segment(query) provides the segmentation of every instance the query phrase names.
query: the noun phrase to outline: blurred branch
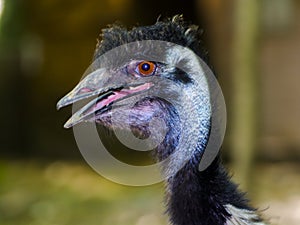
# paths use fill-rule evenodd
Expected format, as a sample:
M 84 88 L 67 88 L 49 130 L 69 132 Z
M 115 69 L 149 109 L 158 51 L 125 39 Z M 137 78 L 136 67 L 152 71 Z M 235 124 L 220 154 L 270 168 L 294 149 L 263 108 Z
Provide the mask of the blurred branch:
M 233 56 L 233 66 L 232 70 L 233 82 L 233 101 L 232 124 L 232 151 L 233 165 L 237 180 L 243 187 L 247 189 L 249 183 L 249 177 L 254 157 L 254 153 L 256 146 L 256 136 L 258 131 L 257 122 L 257 109 L 258 111 L 257 96 L 259 95 L 258 80 L 258 74 L 257 70 L 259 54 L 258 47 L 259 43 L 258 38 L 259 35 L 261 0 L 235 0 L 235 6 L 234 31 Z

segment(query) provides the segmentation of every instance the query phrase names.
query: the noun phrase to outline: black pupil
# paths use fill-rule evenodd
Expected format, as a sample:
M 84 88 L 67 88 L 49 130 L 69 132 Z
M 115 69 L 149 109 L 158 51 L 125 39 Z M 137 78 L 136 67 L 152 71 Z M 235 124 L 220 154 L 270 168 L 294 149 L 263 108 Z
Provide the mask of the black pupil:
M 147 71 L 150 70 L 150 64 L 148 63 L 143 63 L 142 65 L 142 69 L 143 71 Z

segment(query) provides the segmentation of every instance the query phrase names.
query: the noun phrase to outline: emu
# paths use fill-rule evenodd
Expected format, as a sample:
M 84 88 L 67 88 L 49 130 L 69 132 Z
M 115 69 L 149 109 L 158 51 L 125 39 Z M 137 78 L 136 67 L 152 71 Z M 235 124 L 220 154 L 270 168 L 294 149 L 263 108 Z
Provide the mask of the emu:
M 210 134 L 211 118 L 206 93 L 199 84 L 195 84 L 195 75 L 173 66 L 182 65 L 184 69 L 195 65 L 194 59 L 178 53 L 174 46 L 170 45 L 168 49 L 155 49 L 162 52 L 164 59 L 162 63 L 151 59 L 151 53 L 156 47 L 149 44 L 131 49 L 128 57 L 122 52 L 106 58 L 107 63 L 99 62 L 94 65 L 94 69 L 97 73 L 89 75 L 84 79 L 67 95 L 59 101 L 57 107 L 60 108 L 95 95 L 96 98 L 75 113 L 64 127 L 71 127 L 81 122 L 95 122 L 110 128 L 116 127 L 121 129 L 130 127 L 133 132 L 140 138 L 150 137 L 149 124 L 152 118 L 159 117 L 167 126 L 166 138 L 156 148 L 154 156 L 157 161 L 162 161 L 174 153 L 184 154 L 191 151 L 191 156 L 180 168 L 176 173 L 169 176 L 166 182 L 166 205 L 171 225 L 265 225 L 257 210 L 251 207 L 244 194 L 238 190 L 237 185 L 231 181 L 221 162 L 219 153 L 205 171 L 200 171 L 198 167 Z M 207 54 L 200 39 L 201 33 L 197 27 L 184 21 L 180 15 L 163 21 L 158 21 L 153 25 L 149 26 L 135 27 L 129 30 L 119 25 L 114 25 L 103 30 L 101 39 L 96 48 L 94 57 L 95 61 L 111 50 L 125 44 L 150 40 L 165 41 L 179 45 L 189 49 L 204 61 L 208 62 Z M 183 108 L 189 125 L 188 129 L 182 129 L 182 122 L 175 107 L 170 102 L 158 97 L 158 93 L 164 96 L 172 96 L 174 100 L 185 107 L 186 96 L 192 96 L 192 105 L 195 113 L 191 114 L 191 108 Z M 195 143 L 187 149 L 177 149 L 180 135 L 196 139 Z M 126 107 L 126 100 L 132 98 L 136 103 L 131 107 Z M 166 166 L 175 165 L 181 160 L 175 159 Z M 166 171 L 170 168 L 162 168 L 162 171 Z M 164 78 L 157 81 L 153 78 Z M 114 116 L 114 123 L 110 120 Z

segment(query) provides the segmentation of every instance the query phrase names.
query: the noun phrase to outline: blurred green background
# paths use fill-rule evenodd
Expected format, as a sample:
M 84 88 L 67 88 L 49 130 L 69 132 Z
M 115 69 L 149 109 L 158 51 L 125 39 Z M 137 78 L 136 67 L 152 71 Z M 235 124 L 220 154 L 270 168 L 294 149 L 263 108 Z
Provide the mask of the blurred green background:
M 129 27 L 153 24 L 160 15 L 164 17 L 182 13 L 186 19 L 204 28 L 203 38 L 209 52 L 213 69 L 217 73 L 226 101 L 228 113 L 228 126 L 222 151 L 230 170 L 259 208 L 264 209 L 265 217 L 275 224 L 300 225 L 300 96 L 300 0 L 249 0 L 245 1 L 233 0 L 224 1 L 220 0 L 160 1 L 143 2 L 136 0 L 92 0 L 86 1 L 72 0 L 0 0 L 0 99 L 1 103 L 0 164 L 0 225 L 85 225 L 128 224 L 132 225 L 167 224 L 163 206 L 163 185 L 159 184 L 148 187 L 126 187 L 107 181 L 93 171 L 82 158 L 77 147 L 71 130 L 64 130 L 62 126 L 71 113 L 70 108 L 56 112 L 56 102 L 78 82 L 91 61 L 97 38 L 101 30 L 109 24 L 119 21 Z

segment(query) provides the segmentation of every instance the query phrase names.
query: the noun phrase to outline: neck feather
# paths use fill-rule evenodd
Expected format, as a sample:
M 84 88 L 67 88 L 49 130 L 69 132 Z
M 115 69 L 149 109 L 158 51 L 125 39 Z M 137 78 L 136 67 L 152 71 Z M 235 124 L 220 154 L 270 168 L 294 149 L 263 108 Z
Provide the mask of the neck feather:
M 188 162 L 175 176 L 168 181 L 167 201 L 168 211 L 172 223 L 176 225 L 222 225 L 226 224 L 226 222 L 231 216 L 227 209 L 227 205 L 232 205 L 238 208 L 248 210 L 252 210 L 248 205 L 247 201 L 241 193 L 237 190 L 237 186 L 230 181 L 228 176 L 223 167 L 221 166 L 219 157 L 217 157 L 213 163 L 203 172 L 198 172 L 198 164 L 196 164 L 192 161 Z
M 195 149 L 195 152 L 191 159 L 173 176 L 167 182 L 166 200 L 167 208 L 167 212 L 170 216 L 170 220 L 173 225 L 226 225 L 235 224 L 230 221 L 243 221 L 242 224 L 261 225 L 260 219 L 256 214 L 255 210 L 248 205 L 248 201 L 243 194 L 237 189 L 237 185 L 230 181 L 228 174 L 222 164 L 219 154 L 209 167 L 204 171 L 198 171 L 199 163 L 206 145 L 203 141 L 197 146 L 204 149 Z M 176 127 L 176 122 L 167 135 L 164 143 L 157 149 L 161 160 L 165 158 L 174 152 L 173 146 L 176 146 L 180 132 Z M 233 213 L 237 211 L 245 214 L 238 215 Z M 174 119 L 173 121 L 180 121 Z M 235 216 L 241 216 L 238 218 Z
M 207 143 L 207 137 L 203 138 L 195 147 L 193 155 L 183 167 L 174 175 L 169 178 L 167 182 L 166 196 L 167 212 L 170 217 L 171 224 L 176 225 L 229 225 L 233 224 L 262 225 L 260 218 L 255 214 L 255 210 L 250 207 L 243 193 L 239 192 L 236 185 L 230 181 L 230 178 L 220 161 L 220 156 L 218 155 L 209 167 L 204 171 L 199 171 L 198 167 Z M 169 129 L 163 142 L 158 147 L 155 153 L 155 157 L 159 161 L 164 160 L 176 151 L 186 151 L 186 149 L 175 149 L 183 132 L 188 132 L 180 129 L 180 119 L 175 110 L 170 107 L 161 107 L 165 104 L 164 102 L 158 107 L 163 113 L 166 125 Z

